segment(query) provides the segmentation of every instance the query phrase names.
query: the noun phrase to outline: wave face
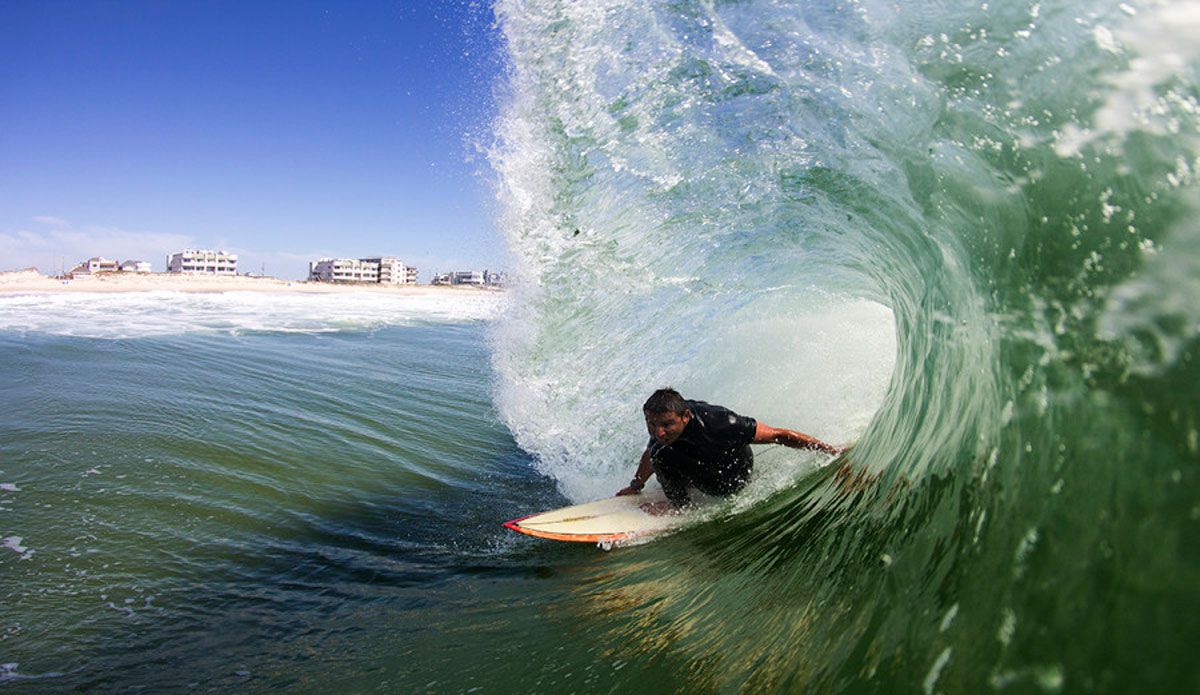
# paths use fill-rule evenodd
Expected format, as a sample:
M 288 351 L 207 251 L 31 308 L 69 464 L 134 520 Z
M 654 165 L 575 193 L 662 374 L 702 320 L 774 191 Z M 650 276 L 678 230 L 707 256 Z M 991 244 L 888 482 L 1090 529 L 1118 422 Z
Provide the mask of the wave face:
M 776 449 L 761 457 L 759 492 L 742 509 L 635 552 L 596 575 L 593 638 L 638 645 L 696 691 L 895 692 L 1197 690 L 1200 677 L 1189 647 L 1200 635 L 1200 368 L 1200 229 L 1196 224 L 1200 46 L 1192 38 L 1200 20 L 1198 3 L 1020 2 L 953 6 L 938 2 L 627 2 L 506 0 L 498 8 L 511 54 L 510 94 L 494 161 L 503 181 L 501 225 L 521 271 L 512 306 L 495 331 L 498 410 L 518 441 L 570 498 L 608 494 L 627 479 L 644 438 L 637 409 L 650 390 L 663 385 L 832 442 L 858 440 L 851 457 L 833 464 Z

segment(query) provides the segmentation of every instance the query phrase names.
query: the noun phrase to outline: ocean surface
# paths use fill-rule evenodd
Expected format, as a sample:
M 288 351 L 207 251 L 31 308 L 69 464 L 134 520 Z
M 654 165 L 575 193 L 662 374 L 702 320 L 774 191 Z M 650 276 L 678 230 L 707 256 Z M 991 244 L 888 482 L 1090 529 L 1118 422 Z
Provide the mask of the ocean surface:
M 1193 2 L 628 2 L 501 0 L 495 7 L 510 57 L 491 159 L 499 180 L 497 226 L 511 251 L 515 286 L 500 298 L 160 294 L 0 296 L 0 688 L 15 692 L 562 693 L 1200 693 L 1200 224 L 1200 42 L 1200 4 Z M 519 537 L 499 523 L 549 507 L 611 494 L 627 481 L 646 438 L 638 407 L 652 389 L 663 386 L 855 449 L 840 459 L 764 446 L 746 492 L 692 513 L 678 532 L 638 545 L 608 549 Z

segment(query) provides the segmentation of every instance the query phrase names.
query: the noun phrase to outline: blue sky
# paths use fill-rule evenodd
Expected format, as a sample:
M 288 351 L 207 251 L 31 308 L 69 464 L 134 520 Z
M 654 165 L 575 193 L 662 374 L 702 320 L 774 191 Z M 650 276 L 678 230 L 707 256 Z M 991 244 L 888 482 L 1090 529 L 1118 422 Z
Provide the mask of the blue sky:
M 0 0 L 0 271 L 35 266 L 48 274 L 92 256 L 150 261 L 157 272 L 165 269 L 165 255 L 186 247 L 223 249 L 240 254 L 239 270 L 297 279 L 306 275 L 308 262 L 322 256 L 396 255 L 420 269 L 422 283 L 435 271 L 504 267 L 504 247 L 492 225 L 492 175 L 485 154 L 496 112 L 494 95 L 504 67 L 490 3 L 453 0 L 333 1 Z

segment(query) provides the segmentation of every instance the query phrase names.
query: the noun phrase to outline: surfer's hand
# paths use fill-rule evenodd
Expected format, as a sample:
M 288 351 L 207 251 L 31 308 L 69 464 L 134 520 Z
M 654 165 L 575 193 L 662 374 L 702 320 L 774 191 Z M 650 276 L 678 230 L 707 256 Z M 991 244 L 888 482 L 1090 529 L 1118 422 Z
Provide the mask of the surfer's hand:
M 615 496 L 623 496 L 639 494 L 641 493 L 641 490 L 631 486 L 627 486 L 617 492 Z

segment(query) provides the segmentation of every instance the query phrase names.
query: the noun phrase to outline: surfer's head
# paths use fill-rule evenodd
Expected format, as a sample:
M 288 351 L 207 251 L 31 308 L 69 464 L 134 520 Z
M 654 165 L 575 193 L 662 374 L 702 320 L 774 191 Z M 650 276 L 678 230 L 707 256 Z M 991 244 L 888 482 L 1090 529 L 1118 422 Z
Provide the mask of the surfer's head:
M 690 419 L 691 413 L 686 402 L 678 392 L 669 388 L 656 390 L 642 407 L 649 434 L 662 445 L 668 446 L 679 438 Z

